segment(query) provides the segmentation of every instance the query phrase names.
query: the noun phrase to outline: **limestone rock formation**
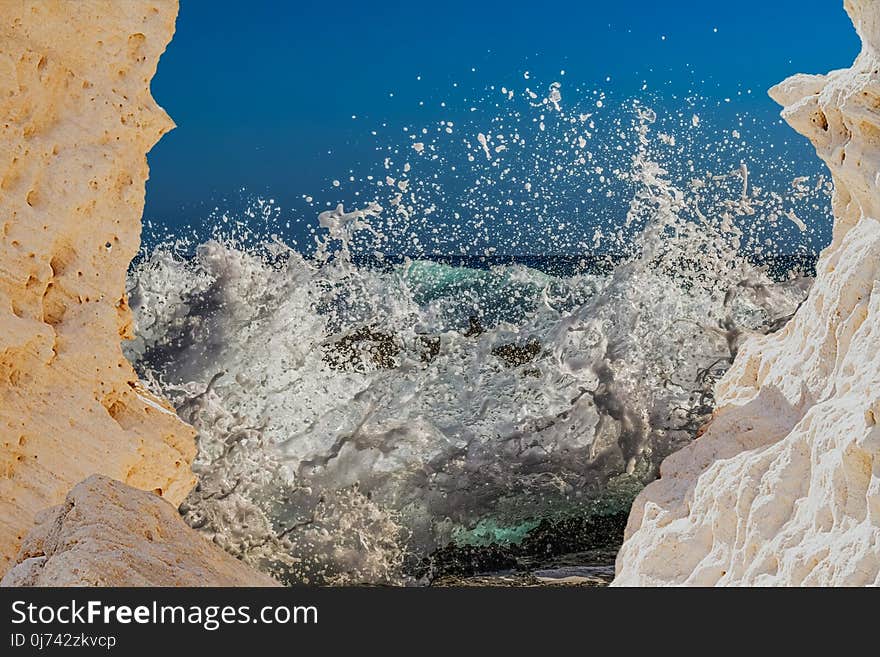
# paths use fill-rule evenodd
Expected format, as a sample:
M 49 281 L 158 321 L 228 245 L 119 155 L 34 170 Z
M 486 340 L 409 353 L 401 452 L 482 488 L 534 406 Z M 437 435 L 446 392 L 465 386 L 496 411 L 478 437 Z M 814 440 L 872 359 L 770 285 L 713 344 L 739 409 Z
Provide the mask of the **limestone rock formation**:
M 851 68 L 820 76 L 797 75 L 771 90 L 771 96 L 784 106 L 783 118 L 810 139 L 834 176 L 834 242 L 820 256 L 817 280 L 806 302 L 782 332 L 749 340 L 717 390 L 718 408 L 714 422 L 701 438 L 662 463 L 661 479 L 646 487 L 633 506 L 625 543 L 618 557 L 615 585 L 880 585 L 880 356 L 880 111 L 880 4 L 874 0 L 846 0 L 845 5 L 863 41 L 863 50 Z
M 5 571 L 39 510 L 60 503 L 73 485 L 93 473 L 102 473 L 143 489 L 157 492 L 178 505 L 195 482 L 190 467 L 195 451 L 192 429 L 180 421 L 166 403 L 145 391 L 120 349 L 120 339 L 131 336 L 131 319 L 124 291 L 127 266 L 138 249 L 148 167 L 145 154 L 174 124 L 151 96 L 149 86 L 159 58 L 173 34 L 177 0 L 4 0 L 0 5 L 0 447 L 0 573 Z
M 279 586 L 273 579 L 255 571 L 217 547 L 184 523 L 175 508 L 155 494 L 131 488 L 121 483 L 95 474 L 73 488 L 62 505 L 47 510 L 38 515 L 37 524 L 23 544 L 15 566 L 10 569 L 0 584 L 11 586 Z

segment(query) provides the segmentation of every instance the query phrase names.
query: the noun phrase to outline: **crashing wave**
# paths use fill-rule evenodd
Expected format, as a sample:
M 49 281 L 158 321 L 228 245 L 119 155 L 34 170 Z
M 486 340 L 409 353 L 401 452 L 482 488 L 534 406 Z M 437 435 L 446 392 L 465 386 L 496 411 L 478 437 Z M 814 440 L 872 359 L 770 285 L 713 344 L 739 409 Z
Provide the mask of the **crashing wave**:
M 128 355 L 145 379 L 176 403 L 179 414 L 199 430 L 199 455 L 193 468 L 201 482 L 180 509 L 187 521 L 232 553 L 292 583 L 404 582 L 414 561 L 452 540 L 466 541 L 492 527 L 490 540 L 501 540 L 554 514 L 588 508 L 604 496 L 625 508 L 642 485 L 655 477 L 660 460 L 694 438 L 713 411 L 712 385 L 726 371 L 745 335 L 776 331 L 805 298 L 811 279 L 796 270 L 780 276 L 751 262 L 767 246 L 749 233 L 760 218 L 784 216 L 792 199 L 750 188 L 746 165 L 727 175 L 674 181 L 653 151 L 670 140 L 652 137 L 653 112 L 637 106 L 631 167 L 616 174 L 633 185 L 625 254 L 606 267 L 584 266 L 556 275 L 518 263 L 465 267 L 424 259 L 393 258 L 379 248 L 394 241 L 380 227 L 385 208 L 374 202 L 353 213 L 340 208 L 322 213 L 316 252 L 308 258 L 279 239 L 241 241 L 219 235 L 201 244 L 165 243 L 146 255 L 131 272 L 128 298 L 137 320 L 137 339 L 128 345 Z

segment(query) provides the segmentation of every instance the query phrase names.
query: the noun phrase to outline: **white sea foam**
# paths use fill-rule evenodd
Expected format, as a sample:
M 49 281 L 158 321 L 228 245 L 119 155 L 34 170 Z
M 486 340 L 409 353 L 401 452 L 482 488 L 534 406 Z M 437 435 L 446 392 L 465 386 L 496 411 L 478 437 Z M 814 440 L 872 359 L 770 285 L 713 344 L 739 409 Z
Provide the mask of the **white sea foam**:
M 675 147 L 651 131 L 657 115 L 638 104 L 626 143 L 633 145 L 629 168 L 606 171 L 584 152 L 583 122 L 575 117 L 565 166 L 626 182 L 633 191 L 626 220 L 607 222 L 596 238 L 618 248 L 615 265 L 553 276 L 520 263 L 477 269 L 420 259 L 388 260 L 387 246 L 409 233 L 400 227 L 431 217 L 412 189 L 427 189 L 415 171 L 394 173 L 393 178 L 413 181 L 408 202 L 390 181 L 384 189 L 388 196 L 348 213 L 341 207 L 320 214 L 316 252 L 307 258 L 278 239 L 235 238 L 221 231 L 195 248 L 180 242 L 155 247 L 131 272 L 129 293 L 139 335 L 127 351 L 145 378 L 176 402 L 180 415 L 199 429 L 198 488 L 181 508 L 186 520 L 231 552 L 292 582 L 402 581 L 407 561 L 466 534 L 479 523 L 507 529 L 612 493 L 624 500 L 655 475 L 660 459 L 694 437 L 713 409 L 712 385 L 730 363 L 745 333 L 778 329 L 804 298 L 810 279 L 796 276 L 775 282 L 748 258 L 768 253 L 764 231 L 800 203 L 816 203 L 826 186 L 790 186 L 786 196 L 749 187 L 748 168 L 674 180 L 656 152 Z M 479 147 L 489 158 L 488 143 L 529 148 L 509 125 L 505 133 L 479 133 Z M 406 218 L 392 230 L 383 218 L 402 215 Z M 526 179 L 501 168 L 498 177 Z M 525 181 L 547 194 L 546 182 Z

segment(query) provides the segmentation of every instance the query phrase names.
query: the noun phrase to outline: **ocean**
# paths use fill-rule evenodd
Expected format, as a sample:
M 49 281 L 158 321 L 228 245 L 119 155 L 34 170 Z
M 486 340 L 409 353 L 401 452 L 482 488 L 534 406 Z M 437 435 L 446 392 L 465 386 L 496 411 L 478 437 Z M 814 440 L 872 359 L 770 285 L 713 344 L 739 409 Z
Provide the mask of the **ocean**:
M 684 137 L 701 126 L 695 115 L 679 120 L 680 137 L 658 129 L 656 114 L 639 103 L 628 107 L 628 120 L 603 134 L 580 109 L 564 114 L 553 88 L 535 111 L 553 115 L 555 129 L 521 112 L 518 125 L 488 134 L 466 129 L 465 156 L 444 160 L 459 173 L 472 161 L 474 183 L 454 199 L 438 188 L 435 159 L 422 172 L 418 158 L 444 152 L 447 124 L 433 142 L 423 135 L 395 163 L 380 157 L 381 176 L 365 176 L 375 193 L 370 201 L 317 209 L 309 248 L 285 238 L 277 223 L 262 223 L 272 202 L 258 198 L 251 211 L 217 222 L 194 239 L 173 235 L 149 243 L 130 271 L 128 292 L 138 334 L 124 349 L 146 384 L 167 397 L 199 433 L 195 470 L 201 481 L 180 509 L 185 521 L 233 554 L 289 583 L 348 584 L 425 584 L 483 572 L 528 572 L 531 579 L 578 577 L 606 580 L 632 497 L 657 475 L 662 458 L 697 437 L 714 410 L 713 387 L 748 336 L 781 330 L 809 292 L 819 242 L 800 216 L 825 216 L 831 184 L 818 176 L 790 176 L 784 184 L 756 184 L 751 172 L 765 155 L 753 149 L 748 160 L 728 157 L 681 168 Z M 535 193 L 570 196 L 587 175 L 613 195 L 627 195 L 625 213 L 605 215 L 578 230 L 558 218 L 534 231 Z M 544 183 L 529 182 L 537 160 L 529 134 L 541 139 L 538 150 L 566 163 Z M 468 216 L 456 231 L 438 229 L 451 207 Z M 507 183 L 531 199 L 531 205 L 502 201 Z M 481 231 L 492 225 L 504 226 L 489 249 Z M 597 165 L 603 152 L 614 152 L 620 168 Z

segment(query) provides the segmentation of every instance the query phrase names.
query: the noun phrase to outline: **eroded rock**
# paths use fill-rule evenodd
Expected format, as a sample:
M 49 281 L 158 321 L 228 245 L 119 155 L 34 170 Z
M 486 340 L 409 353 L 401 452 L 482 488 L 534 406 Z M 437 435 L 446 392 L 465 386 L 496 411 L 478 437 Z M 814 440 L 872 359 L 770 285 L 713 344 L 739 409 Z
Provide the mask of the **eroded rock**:
M 25 540 L 13 566 L 0 583 L 4 586 L 279 586 L 272 578 L 256 571 L 228 554 L 186 525 L 173 506 L 155 494 L 139 490 L 103 476 L 94 475 L 74 487 L 61 505 L 38 514 L 36 525 Z
M 179 420 L 167 403 L 146 391 L 120 349 L 120 339 L 132 337 L 131 317 L 125 294 L 126 269 L 138 249 L 148 169 L 145 154 L 174 123 L 152 98 L 149 86 L 160 56 L 174 32 L 177 0 L 82 0 L 77 2 L 12 0 L 0 3 L 0 330 L 0 573 L 5 571 L 39 510 L 60 503 L 73 485 L 96 472 L 157 493 L 178 505 L 195 483 L 190 467 L 195 451 L 192 429 Z
M 880 585 L 880 357 L 880 188 L 880 4 L 872 0 L 846 0 L 845 5 L 863 41 L 863 50 L 851 68 L 824 75 L 797 75 L 771 90 L 771 96 L 784 106 L 783 118 L 811 140 L 835 180 L 833 243 L 820 255 L 814 287 L 791 321 L 779 332 L 746 340 L 732 367 L 716 388 L 717 410 L 711 426 L 699 439 L 668 458 L 661 466 L 661 479 L 645 488 L 633 505 L 624 544 L 617 559 L 617 585 Z

